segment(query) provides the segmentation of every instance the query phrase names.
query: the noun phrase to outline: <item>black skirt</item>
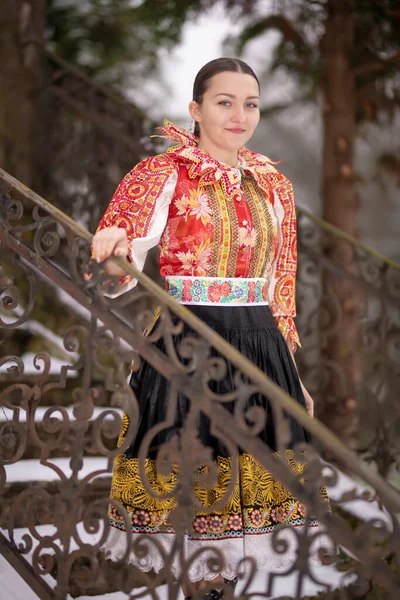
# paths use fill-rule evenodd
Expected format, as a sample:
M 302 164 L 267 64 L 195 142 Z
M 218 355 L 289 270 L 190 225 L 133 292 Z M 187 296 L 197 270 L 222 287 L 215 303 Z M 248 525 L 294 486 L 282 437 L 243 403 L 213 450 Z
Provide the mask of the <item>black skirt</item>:
M 215 572 L 210 571 L 207 560 L 209 546 L 217 547 L 227 559 L 222 572 L 227 579 L 237 576 L 239 561 L 252 556 L 261 570 L 284 567 L 294 562 L 296 542 L 292 539 L 284 556 L 276 551 L 271 534 L 284 524 L 297 527 L 306 525 L 314 534 L 318 531 L 318 523 L 313 517 L 307 517 L 304 505 L 265 468 L 240 447 L 237 457 L 231 457 L 223 442 L 213 434 L 208 418 L 200 412 L 196 426 L 198 439 L 212 457 L 218 475 L 216 485 L 211 489 L 201 489 L 199 485 L 194 484 L 194 492 L 198 505 L 194 510 L 193 522 L 185 534 L 185 550 L 187 557 L 201 553 L 191 566 L 189 575 L 192 580 L 215 578 Z M 152 437 L 144 467 L 147 482 L 158 494 L 157 498 L 151 496 L 142 482 L 138 458 L 139 449 L 144 437 L 156 425 L 165 420 L 168 403 L 169 382 L 148 363 L 143 362 L 139 370 L 131 376 L 130 382 L 139 404 L 139 419 L 136 437 L 128 449 L 115 460 L 109 512 L 111 532 L 107 545 L 108 556 L 114 560 L 120 559 L 126 549 L 126 522 L 121 515 L 117 505 L 123 505 L 129 516 L 132 536 L 148 534 L 154 537 L 167 556 L 172 549 L 175 532 L 170 515 L 178 507 L 179 485 L 179 468 L 171 465 L 171 473 L 159 473 L 156 460 L 158 449 L 175 435 L 178 440 L 190 408 L 190 400 L 181 392 L 177 393 L 174 424 Z M 257 366 L 304 407 L 305 402 L 296 368 L 284 338 L 277 328 L 269 306 L 234 307 L 187 306 L 190 310 Z M 293 448 L 297 443 L 310 443 L 310 437 L 306 430 L 293 419 L 289 419 L 291 436 L 283 451 L 290 470 L 305 481 L 306 461 L 297 462 Z M 254 394 L 247 399 L 247 407 L 260 406 L 266 410 L 265 425 L 258 435 L 274 452 L 278 449 L 273 414 L 269 400 L 260 394 Z M 136 557 L 133 552 L 128 560 L 144 571 L 158 571 L 165 567 L 163 555 L 150 543 L 147 556 Z M 236 368 L 228 363 L 226 374 L 222 380 L 211 382 L 212 391 L 223 394 L 235 390 L 234 379 Z M 177 350 L 183 338 L 197 335 L 184 323 L 183 330 L 174 340 Z M 180 564 L 176 557 L 166 566 L 179 576 Z M 232 496 L 226 493 L 235 471 L 237 475 Z M 120 438 L 122 442 L 129 423 L 125 415 Z M 165 351 L 163 338 L 157 342 L 158 349 Z M 234 411 L 234 401 L 223 406 L 228 410 Z M 327 501 L 326 489 L 321 487 L 321 496 Z M 218 509 L 213 510 L 214 502 L 219 502 Z M 211 355 L 219 356 L 217 352 L 211 350 Z
M 278 329 L 268 305 L 256 306 L 187 306 L 192 312 L 259 368 L 304 407 L 305 402 L 297 371 L 285 340 Z M 137 457 L 141 441 L 148 430 L 166 417 L 168 382 L 149 363 L 143 363 L 138 373 L 132 373 L 130 383 L 139 402 L 140 420 L 136 439 L 126 454 L 130 458 Z M 189 404 L 188 400 L 181 392 L 178 396 L 175 426 L 165 430 L 154 438 L 150 451 L 149 458 L 154 458 L 159 447 L 179 431 L 184 424 Z M 260 406 L 266 410 L 266 422 L 264 430 L 258 435 L 274 452 L 277 448 L 273 415 L 270 403 L 265 397 L 258 394 L 250 397 L 244 410 L 253 406 Z M 201 441 L 204 445 L 213 449 L 214 456 L 226 456 L 226 450 L 217 439 L 210 435 L 210 426 L 208 418 L 202 414 L 198 424 L 198 431 Z M 235 367 L 228 363 L 226 377 L 221 381 L 211 382 L 210 387 L 214 393 L 221 394 L 229 393 L 235 388 L 234 383 Z M 310 434 L 292 418 L 290 424 L 292 438 L 287 447 L 292 448 L 300 442 L 310 442 Z M 175 345 L 179 353 L 179 345 L 183 338 L 196 335 L 185 323 L 182 333 L 175 338 Z M 162 338 L 157 344 L 160 351 L 165 352 L 164 342 Z M 234 403 L 223 404 L 227 410 L 234 411 Z M 217 352 L 212 350 L 211 355 L 218 356 Z

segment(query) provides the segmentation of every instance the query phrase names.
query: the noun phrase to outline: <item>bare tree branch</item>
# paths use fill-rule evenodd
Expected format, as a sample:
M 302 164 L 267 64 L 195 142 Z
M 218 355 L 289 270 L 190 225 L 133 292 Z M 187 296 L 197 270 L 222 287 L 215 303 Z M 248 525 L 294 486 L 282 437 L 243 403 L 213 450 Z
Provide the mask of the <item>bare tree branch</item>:
M 376 75 L 380 73 L 384 73 L 390 69 L 394 67 L 400 68 L 400 50 L 390 57 L 386 59 L 378 59 L 361 65 L 355 68 L 354 73 L 356 77 L 362 77 L 370 75 Z
M 281 32 L 286 43 L 287 42 L 292 42 L 296 45 L 309 51 L 309 46 L 296 28 L 287 18 L 282 15 L 270 15 L 268 17 L 256 22 L 244 29 L 239 38 L 238 45 L 238 50 L 241 52 L 246 44 L 248 42 L 263 34 L 268 30 L 275 29 Z
M 267 117 L 279 112 L 280 112 L 311 100 L 312 99 L 311 95 L 308 93 L 297 98 L 293 98 L 293 99 L 286 103 L 279 103 L 272 104 L 261 109 L 260 114 L 261 118 Z

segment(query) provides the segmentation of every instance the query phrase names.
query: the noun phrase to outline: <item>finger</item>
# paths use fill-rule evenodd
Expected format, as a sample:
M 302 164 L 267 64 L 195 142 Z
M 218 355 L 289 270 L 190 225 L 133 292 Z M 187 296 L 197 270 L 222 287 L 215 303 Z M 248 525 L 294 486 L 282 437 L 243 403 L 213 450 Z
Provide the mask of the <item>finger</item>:
M 98 262 L 103 262 L 107 257 L 108 256 L 107 251 L 107 243 L 103 240 L 99 243 L 97 251 L 97 258 Z
M 115 245 L 108 240 L 107 241 L 103 240 L 98 246 L 97 250 L 96 257 L 97 262 L 102 262 L 108 258 L 112 252 L 112 250 L 114 246 Z
M 115 241 L 113 240 L 109 240 L 105 247 L 104 260 L 112 255 L 115 247 Z
M 101 262 L 101 258 L 100 258 L 103 252 L 103 246 L 100 240 L 97 240 L 93 242 L 93 251 L 95 258 L 96 262 Z
M 125 238 L 124 240 L 120 240 L 117 244 L 114 249 L 114 253 L 118 248 L 119 252 L 121 250 L 123 254 L 128 254 L 129 251 L 129 247 Z

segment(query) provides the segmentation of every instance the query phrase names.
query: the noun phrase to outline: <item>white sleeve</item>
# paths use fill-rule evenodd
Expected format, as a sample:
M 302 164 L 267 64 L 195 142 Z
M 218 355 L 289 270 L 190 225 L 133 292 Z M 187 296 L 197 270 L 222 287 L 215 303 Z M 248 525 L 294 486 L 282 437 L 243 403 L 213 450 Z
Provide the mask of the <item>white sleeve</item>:
M 132 240 L 129 251 L 131 261 L 138 270 L 142 271 L 149 250 L 158 245 L 167 223 L 169 208 L 176 186 L 178 177 L 178 173 L 174 172 L 169 178 L 164 187 L 163 191 L 157 199 L 154 212 L 147 235 Z M 115 293 L 105 295 L 112 298 L 117 297 L 130 290 L 137 285 L 137 280 L 133 278 L 129 281 L 121 285 Z

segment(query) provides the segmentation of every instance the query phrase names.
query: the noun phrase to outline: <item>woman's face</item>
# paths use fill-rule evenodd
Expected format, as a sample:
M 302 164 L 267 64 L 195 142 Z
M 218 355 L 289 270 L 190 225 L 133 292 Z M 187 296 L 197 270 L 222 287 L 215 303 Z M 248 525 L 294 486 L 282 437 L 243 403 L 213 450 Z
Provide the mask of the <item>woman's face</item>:
M 246 144 L 251 137 L 260 119 L 259 104 L 259 88 L 256 79 L 249 74 L 227 71 L 215 75 L 210 79 L 201 104 L 194 101 L 190 103 L 189 108 L 191 115 L 200 124 L 200 142 L 202 147 L 210 146 L 223 152 L 234 153 Z

